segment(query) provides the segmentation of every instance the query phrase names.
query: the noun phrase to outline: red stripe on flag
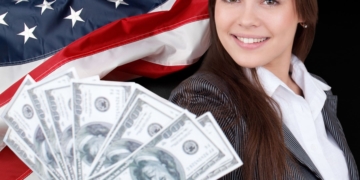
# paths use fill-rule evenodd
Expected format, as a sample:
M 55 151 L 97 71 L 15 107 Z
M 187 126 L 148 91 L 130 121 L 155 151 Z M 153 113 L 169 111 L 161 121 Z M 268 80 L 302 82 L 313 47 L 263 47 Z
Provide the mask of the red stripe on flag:
M 22 180 L 28 177 L 32 172 L 33 171 L 29 169 L 27 170 L 20 176 L 15 180 Z
M 142 60 L 138 60 L 118 67 L 114 70 L 114 72 L 118 71 L 141 76 L 152 78 L 157 78 L 170 74 L 174 72 L 179 71 L 189 66 L 190 65 L 176 66 L 165 66 L 152 63 L 147 61 Z M 119 76 L 119 80 L 123 80 L 120 78 Z
M 0 156 L 0 172 L 1 176 L 0 179 L 5 180 L 23 179 L 24 178 L 28 176 L 31 172 L 31 170 L 19 159 L 16 156 L 8 147 L 6 147 L 1 151 Z

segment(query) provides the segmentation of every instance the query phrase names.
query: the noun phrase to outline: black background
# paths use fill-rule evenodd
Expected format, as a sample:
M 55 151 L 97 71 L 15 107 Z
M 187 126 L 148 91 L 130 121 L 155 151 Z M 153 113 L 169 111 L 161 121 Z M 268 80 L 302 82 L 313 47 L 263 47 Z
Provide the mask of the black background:
M 308 71 L 321 77 L 326 80 L 328 84 L 332 87 L 333 94 L 338 96 L 338 117 L 342 125 L 350 148 L 358 165 L 360 165 L 360 126 L 358 122 L 360 121 L 360 69 L 357 64 L 359 60 L 360 46 L 359 44 L 360 28 L 356 26 L 359 25 L 360 9 L 349 1 L 318 1 L 319 5 L 319 19 L 317 27 L 316 35 L 312 49 L 308 57 L 305 62 Z M 143 86 L 167 99 L 172 89 L 176 87 L 181 81 L 195 72 L 198 68 L 200 64 L 199 62 L 184 70 L 155 80 L 146 78 L 139 78 L 134 81 L 143 85 Z
M 308 57 L 305 62 L 305 64 L 309 72 L 316 74 L 323 78 L 332 88 L 333 94 L 338 96 L 338 117 L 341 123 L 350 148 L 354 156 L 358 166 L 360 165 L 360 114 L 360 74 L 359 57 L 360 49 L 359 40 L 360 33 L 359 22 L 360 12 L 359 8 L 349 1 L 318 1 L 319 5 L 319 17 L 316 35 L 312 49 Z

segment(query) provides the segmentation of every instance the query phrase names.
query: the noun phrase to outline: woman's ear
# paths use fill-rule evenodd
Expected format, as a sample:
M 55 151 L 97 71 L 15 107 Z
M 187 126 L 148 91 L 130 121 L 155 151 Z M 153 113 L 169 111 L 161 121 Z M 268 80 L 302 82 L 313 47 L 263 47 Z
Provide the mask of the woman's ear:
M 307 24 L 305 20 L 301 17 L 299 17 L 298 20 L 298 24 L 302 26 L 303 28 L 307 28 L 308 25 Z
M 307 28 L 308 26 L 306 22 L 301 22 L 299 23 L 303 28 Z
M 298 23 L 304 23 L 305 21 L 306 20 L 302 17 L 298 15 Z

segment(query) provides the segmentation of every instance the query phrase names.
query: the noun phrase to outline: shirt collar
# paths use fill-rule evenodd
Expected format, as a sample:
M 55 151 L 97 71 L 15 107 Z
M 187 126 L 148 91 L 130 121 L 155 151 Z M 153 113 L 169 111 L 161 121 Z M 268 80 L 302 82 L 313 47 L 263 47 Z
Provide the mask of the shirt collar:
M 287 87 L 282 81 L 271 72 L 265 68 L 263 67 L 258 67 L 256 68 L 258 77 L 260 82 L 268 96 L 272 97 L 276 90 L 280 85 L 286 86 Z
M 306 101 L 310 107 L 312 114 L 315 120 L 321 111 L 326 99 L 326 95 L 324 91 L 327 91 L 331 89 L 331 87 L 315 78 L 308 72 L 305 66 L 302 61 L 298 59 L 295 55 L 292 55 L 290 70 L 292 73 L 292 78 L 297 85 L 302 89 Z M 259 80 L 268 96 L 272 97 L 276 91 L 280 86 L 286 89 L 294 95 L 296 95 L 290 88 L 270 71 L 263 67 L 258 67 L 256 68 Z
M 299 80 L 299 78 L 304 77 L 304 79 L 310 80 L 309 81 L 309 82 L 316 86 L 319 89 L 323 91 L 328 91 L 332 88 L 331 87 L 319 80 L 310 74 L 307 70 L 303 62 L 294 55 L 292 55 L 290 70 L 292 73 L 292 77 L 295 82 L 303 89 L 303 86 L 299 85 L 299 83 L 295 80 Z

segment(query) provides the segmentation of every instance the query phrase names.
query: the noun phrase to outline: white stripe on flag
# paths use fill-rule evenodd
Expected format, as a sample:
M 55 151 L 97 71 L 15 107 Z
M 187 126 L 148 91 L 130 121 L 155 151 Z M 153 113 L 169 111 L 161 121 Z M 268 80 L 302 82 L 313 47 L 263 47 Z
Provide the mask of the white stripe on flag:
M 149 13 L 156 12 L 165 11 L 169 11 L 172 7 L 176 1 L 177 0 L 168 0 L 168 1 L 161 5 L 156 8 Z
M 37 61 L 24 64 L 20 65 L 8 66 L 0 67 L 0 77 L 3 77 L 1 78 L 0 89 L 0 94 L 4 91 L 14 83 L 23 77 L 38 66 L 39 65 L 43 63 L 44 61 L 48 59 L 47 57 L 46 59 L 42 59 Z
M 25 180 L 41 180 L 35 173 L 31 173 L 29 176 L 24 179 Z

